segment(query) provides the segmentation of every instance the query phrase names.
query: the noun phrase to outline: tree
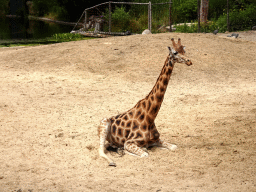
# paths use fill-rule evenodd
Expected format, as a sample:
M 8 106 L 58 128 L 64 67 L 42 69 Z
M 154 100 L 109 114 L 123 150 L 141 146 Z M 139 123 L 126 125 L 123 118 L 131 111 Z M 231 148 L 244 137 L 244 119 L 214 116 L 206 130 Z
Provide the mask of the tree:
M 209 4 L 209 0 L 201 0 L 200 15 L 200 21 L 205 23 L 207 20 L 208 14 Z

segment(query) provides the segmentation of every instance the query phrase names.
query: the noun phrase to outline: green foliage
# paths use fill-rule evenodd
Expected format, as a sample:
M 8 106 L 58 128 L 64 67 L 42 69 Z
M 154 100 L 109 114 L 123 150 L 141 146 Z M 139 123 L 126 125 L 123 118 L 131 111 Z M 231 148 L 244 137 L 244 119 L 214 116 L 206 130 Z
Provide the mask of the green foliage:
M 24 46 L 33 46 L 51 44 L 64 42 L 73 41 L 84 40 L 95 39 L 92 37 L 85 37 L 79 34 L 62 33 L 64 34 L 58 33 L 60 34 L 55 34 L 51 37 L 46 38 L 42 39 L 32 39 L 28 40 L 24 39 L 16 40 L 8 40 L 0 41 L 0 47 L 7 47 Z
M 190 25 L 189 25 L 185 23 L 183 24 L 185 25 L 177 25 L 175 26 L 176 30 L 175 32 L 188 33 L 194 33 L 198 32 L 198 25 L 197 23 L 193 23 Z M 218 28 L 217 23 L 213 21 L 210 21 L 206 23 L 202 23 L 200 24 L 201 30 L 201 32 L 209 33 L 214 31 L 214 30 Z
M 112 12 L 111 17 L 111 23 L 112 31 L 119 32 L 124 32 L 128 30 L 129 29 L 130 23 L 131 18 L 129 12 L 126 12 L 124 7 L 123 6 L 121 7 L 116 7 L 114 11 Z M 107 9 L 104 15 L 106 21 L 109 21 L 109 10 Z
M 57 0 L 53 0 L 49 1 L 45 0 L 33 0 L 33 9 L 37 10 L 36 11 L 36 16 L 45 17 L 53 19 L 68 20 L 66 19 L 67 17 L 68 13 L 66 8 L 60 5 L 59 4 Z
M 209 21 L 211 19 L 218 19 L 218 17 L 222 15 L 224 10 L 225 9 L 227 5 L 227 1 L 225 0 L 210 0 L 209 3 L 208 17 Z
M 185 23 L 183 24 L 185 25 L 177 25 L 173 27 L 177 29 L 176 30 L 175 32 L 188 33 L 193 33 L 197 32 L 197 28 L 198 30 L 197 25 L 198 24 L 193 24 L 190 26 Z
M 120 32 L 128 30 L 130 18 L 129 12 L 126 12 L 124 7 L 119 7 L 121 8 L 116 8 L 112 15 L 112 20 L 113 26 L 119 27 L 118 28 Z
M 0 0 L 0 17 L 2 17 L 8 14 L 9 14 L 8 5 L 9 7 L 9 1 L 11 0 Z
M 60 33 L 52 35 L 52 38 L 56 41 L 62 41 L 60 42 L 69 41 L 73 41 L 80 40 L 84 38 L 84 36 L 80 34 L 64 33 Z
M 196 20 L 197 18 L 197 0 L 183 0 L 179 2 L 175 1 L 174 2 L 172 6 L 173 6 L 173 12 L 172 10 L 173 17 L 173 21 L 176 23 L 182 23 L 186 21 Z
M 251 5 L 246 8 L 238 10 L 237 9 L 233 10 L 232 11 L 229 15 L 230 21 L 230 30 L 233 31 L 249 29 L 251 29 L 252 26 L 255 25 L 256 21 L 256 7 L 255 5 Z M 223 14 L 217 21 L 217 25 L 220 26 L 220 31 L 224 32 L 227 28 L 227 14 Z

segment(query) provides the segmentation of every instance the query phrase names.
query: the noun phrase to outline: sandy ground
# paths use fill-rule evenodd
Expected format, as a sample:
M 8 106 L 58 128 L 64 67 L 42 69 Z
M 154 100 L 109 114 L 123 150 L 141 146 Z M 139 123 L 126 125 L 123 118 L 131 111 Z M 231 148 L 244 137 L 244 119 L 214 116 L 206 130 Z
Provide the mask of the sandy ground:
M 176 192 L 205 191 L 229 192 L 256 191 L 256 42 L 241 38 L 235 39 L 209 34 L 189 34 L 168 33 L 143 36 L 141 35 L 122 37 L 116 37 L 33 47 L 0 48 L 0 187 L 0 191 L 132 191 Z M 118 167 L 108 167 L 106 161 L 98 156 L 98 144 L 97 127 L 101 119 L 126 111 L 147 95 L 155 83 L 168 53 L 167 46 L 171 46 L 171 37 L 180 37 L 187 50 L 187 57 L 194 61 L 192 66 L 176 64 L 161 108 L 155 122 L 163 139 L 178 146 L 175 152 L 155 148 L 149 149 L 149 158 L 139 158 L 128 155 L 120 156 L 114 152 L 107 153 L 116 163 Z M 254 39 L 256 34 L 252 32 Z

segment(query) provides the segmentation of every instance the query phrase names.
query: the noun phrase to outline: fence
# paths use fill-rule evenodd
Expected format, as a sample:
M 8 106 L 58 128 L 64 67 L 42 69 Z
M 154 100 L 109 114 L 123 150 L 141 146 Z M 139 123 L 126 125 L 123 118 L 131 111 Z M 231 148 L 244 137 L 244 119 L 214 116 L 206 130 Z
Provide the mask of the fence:
M 74 32 L 79 23 L 84 19 L 83 26 L 85 27 L 81 30 L 85 32 L 88 30 L 89 24 L 87 24 L 88 22 L 88 12 L 91 10 L 96 9 L 100 12 L 98 8 L 99 7 L 105 5 L 105 6 L 108 5 L 108 13 L 109 11 L 108 20 L 108 32 L 104 32 L 100 30 L 96 30 L 100 28 L 98 27 L 100 26 L 95 26 L 95 30 L 96 29 L 94 32 L 106 34 L 121 35 L 125 34 L 126 33 L 122 33 L 112 32 L 112 6 L 113 4 L 131 5 L 140 5 L 147 6 L 148 18 L 148 28 L 151 32 L 152 30 L 152 6 L 155 5 L 164 5 L 168 4 L 169 6 L 169 27 L 170 25 L 171 26 L 171 4 L 172 4 L 171 0 L 168 2 L 160 3 L 156 3 L 152 4 L 150 1 L 147 3 L 126 2 L 113 2 L 111 1 L 99 4 L 89 8 L 86 8 L 82 14 L 80 18 L 75 26 L 72 31 Z M 96 25 L 99 25 L 100 23 L 100 18 L 97 24 L 96 22 Z M 169 29 L 170 32 L 173 29 L 170 27 Z
M 117 32 L 115 25 L 115 21 L 114 17 L 115 11 L 115 6 L 123 5 L 127 5 L 132 7 L 139 7 L 139 9 L 144 9 L 144 19 L 146 19 L 145 24 L 143 24 L 143 30 L 141 31 L 137 30 L 136 32 L 139 33 L 148 28 L 152 32 L 162 32 L 166 31 L 166 25 L 172 26 L 171 23 L 178 23 L 177 29 L 182 32 L 212 32 L 218 28 L 220 32 L 231 31 L 250 29 L 256 25 L 256 3 L 253 8 L 253 4 L 247 9 L 238 9 L 234 12 L 234 2 L 229 0 L 225 1 L 209 1 L 209 13 L 208 18 L 210 21 L 206 20 L 206 22 L 200 21 L 200 9 L 202 9 L 201 4 L 202 0 L 192 1 L 188 1 L 193 3 L 192 5 L 188 4 L 184 4 L 185 0 L 177 1 L 171 1 L 163 3 L 154 3 L 150 2 L 146 3 L 124 2 L 107 2 L 85 9 L 76 25 L 73 30 L 78 26 L 78 23 L 82 23 L 83 27 L 82 31 L 88 31 L 88 27 L 87 22 L 91 19 L 87 17 L 91 15 L 91 11 L 94 10 L 100 12 L 101 6 L 105 6 L 104 8 L 108 10 L 107 16 L 105 13 L 105 17 L 107 25 L 103 30 L 95 30 L 93 33 L 97 32 L 98 33 L 118 35 L 125 35 L 125 30 Z M 188 21 L 192 23 L 191 25 L 187 25 L 182 28 L 179 23 L 187 23 Z M 159 17 L 163 17 L 162 13 L 164 13 L 165 20 L 159 21 Z M 157 8 L 158 10 L 164 9 L 160 14 L 155 12 Z M 134 19 L 132 19 L 128 22 L 130 23 L 134 22 Z M 165 29 L 162 31 L 158 31 L 162 27 Z M 172 31 L 172 27 L 170 27 L 168 31 Z M 139 20 L 143 17 L 139 16 Z M 160 7 L 161 4 L 165 7 Z M 129 9 L 129 12 L 133 9 Z M 166 9 L 169 8 L 169 11 Z M 167 4 L 168 6 L 164 6 Z M 156 7 L 153 6 L 160 6 Z
M 256 24 L 256 1 L 252 1 L 251 3 L 246 2 L 226 0 L 222 1 L 208 1 L 208 8 L 201 4 L 204 0 L 193 0 L 195 1 L 184 0 L 177 1 L 173 1 L 172 8 L 172 23 L 175 23 L 179 32 L 190 32 L 188 33 L 201 32 L 211 33 L 214 31 L 222 32 L 231 31 L 236 31 L 251 30 Z M 207 16 L 205 20 L 200 20 L 200 12 L 202 17 L 204 10 Z M 186 23 L 187 25 L 180 26 L 179 23 Z M 186 3 L 190 1 L 190 4 Z

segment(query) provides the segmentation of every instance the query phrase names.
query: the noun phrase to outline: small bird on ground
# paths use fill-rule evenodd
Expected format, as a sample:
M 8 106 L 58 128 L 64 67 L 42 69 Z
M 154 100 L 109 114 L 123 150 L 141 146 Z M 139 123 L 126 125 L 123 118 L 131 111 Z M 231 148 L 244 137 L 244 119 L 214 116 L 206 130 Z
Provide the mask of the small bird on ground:
M 239 34 L 233 33 L 232 34 L 227 36 L 228 37 L 232 37 L 236 38 L 240 35 Z
M 219 30 L 217 29 L 213 31 L 213 34 L 216 35 L 217 34 Z
M 233 32 L 231 36 L 236 38 L 240 35 L 235 33 L 234 33 Z

